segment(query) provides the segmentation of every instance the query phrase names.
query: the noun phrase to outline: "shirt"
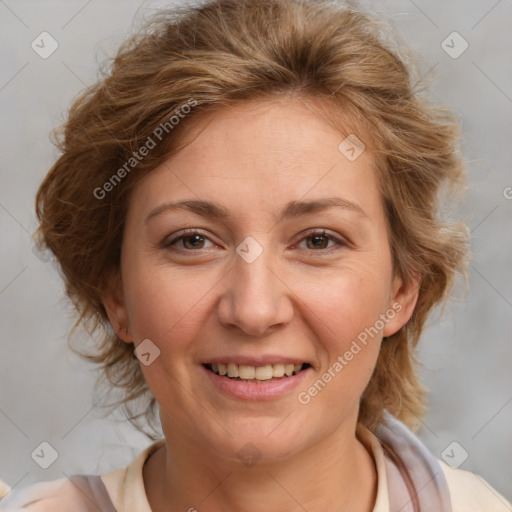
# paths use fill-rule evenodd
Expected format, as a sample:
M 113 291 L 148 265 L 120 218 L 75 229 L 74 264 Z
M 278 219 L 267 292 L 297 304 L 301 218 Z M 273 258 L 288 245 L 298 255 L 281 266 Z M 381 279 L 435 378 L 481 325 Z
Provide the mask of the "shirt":
M 82 494 L 66 477 L 48 482 L 41 482 L 12 492 L 4 499 L 0 501 L 0 512 L 28 511 L 33 512 L 65 512 L 98 511 L 97 505 L 91 505 L 80 508 L 76 508 L 77 501 L 85 502 Z M 143 467 L 148 458 L 165 443 L 165 438 L 153 443 L 144 450 L 126 467 L 109 472 L 100 476 L 115 509 L 100 508 L 106 512 L 152 512 L 146 495 L 143 478 Z M 445 463 L 438 460 L 449 488 L 452 512 L 512 512 L 512 505 L 482 478 L 468 471 L 452 468 Z M 378 437 L 362 425 L 358 424 L 356 434 L 358 438 L 373 458 L 377 474 L 377 493 L 373 512 L 397 512 L 403 508 L 391 509 L 388 482 L 394 467 L 390 464 Z

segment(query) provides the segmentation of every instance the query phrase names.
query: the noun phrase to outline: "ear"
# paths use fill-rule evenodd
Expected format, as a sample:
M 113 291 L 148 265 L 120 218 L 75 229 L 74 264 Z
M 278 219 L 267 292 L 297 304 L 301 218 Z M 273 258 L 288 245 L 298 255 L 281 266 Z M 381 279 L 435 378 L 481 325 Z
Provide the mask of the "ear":
M 409 321 L 414 311 L 417 301 L 419 293 L 420 276 L 415 273 L 410 282 L 406 283 L 400 276 L 396 275 L 393 280 L 392 291 L 389 306 L 389 311 L 395 312 L 394 316 L 388 315 L 389 319 L 384 328 L 383 333 L 383 337 L 388 337 L 393 335 Z
M 118 271 L 111 274 L 107 280 L 102 296 L 102 302 L 105 308 L 112 327 L 120 339 L 127 343 L 132 343 L 130 332 L 127 312 L 125 304 L 122 282 L 120 272 Z

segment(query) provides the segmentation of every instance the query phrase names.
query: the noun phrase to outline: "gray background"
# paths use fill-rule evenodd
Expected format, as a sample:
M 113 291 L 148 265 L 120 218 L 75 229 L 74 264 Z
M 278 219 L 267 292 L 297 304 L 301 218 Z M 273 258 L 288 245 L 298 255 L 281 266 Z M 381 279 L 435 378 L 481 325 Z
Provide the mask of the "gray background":
M 55 268 L 32 252 L 31 234 L 36 227 L 33 203 L 36 189 L 57 155 L 48 138 L 49 131 L 62 121 L 73 96 L 98 77 L 98 62 L 111 55 L 133 27 L 131 22 L 170 2 L 112 1 L 42 1 L 0 0 L 1 60 L 0 72 L 1 156 L 0 220 L 1 232 L 0 304 L 1 325 L 0 478 L 13 486 L 79 473 L 98 473 L 126 465 L 149 441 L 126 423 L 102 418 L 93 394 L 94 372 L 67 349 L 67 333 L 73 321 L 71 308 L 63 298 L 63 286 Z M 479 474 L 512 501 L 512 342 L 512 279 L 511 275 L 512 151 L 512 2 L 508 0 L 455 1 L 395 0 L 382 3 L 368 0 L 361 5 L 390 19 L 405 42 L 421 59 L 423 71 L 433 80 L 431 89 L 434 100 L 451 107 L 459 116 L 464 130 L 463 149 L 471 184 L 462 208 L 472 232 L 471 286 L 467 297 L 450 303 L 443 316 L 433 315 L 421 342 L 422 376 L 430 394 L 431 409 L 420 436 L 437 457 L 454 441 L 447 453 L 457 462 L 469 454 L 460 467 Z M 33 40 L 43 31 L 48 31 L 60 46 L 48 59 L 43 59 L 30 48 Z M 46 470 L 39 467 L 30 456 L 43 440 L 48 442 L 58 451 L 58 459 Z M 470 44 L 467 50 L 456 59 L 448 55 L 440 44 L 455 30 Z

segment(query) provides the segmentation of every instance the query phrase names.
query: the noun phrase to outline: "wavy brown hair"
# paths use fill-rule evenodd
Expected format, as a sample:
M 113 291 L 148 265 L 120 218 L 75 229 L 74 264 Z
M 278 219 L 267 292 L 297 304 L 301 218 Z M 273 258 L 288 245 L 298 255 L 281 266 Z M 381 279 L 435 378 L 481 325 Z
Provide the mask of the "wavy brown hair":
M 35 237 L 39 245 L 50 249 L 58 261 L 68 294 L 79 314 L 73 329 L 82 324 L 97 343 L 95 352 L 82 355 L 100 365 L 109 384 L 123 391 L 122 403 L 131 421 L 154 418 L 156 401 L 148 389 L 131 345 L 119 339 L 109 322 L 101 297 L 109 276 L 119 276 L 121 242 L 129 195 L 136 183 L 180 148 L 181 135 L 202 112 L 223 109 L 237 102 L 285 97 L 313 103 L 322 117 L 340 132 L 340 138 L 355 132 L 376 159 L 377 176 L 386 213 L 394 270 L 407 282 L 419 275 L 419 298 L 409 323 L 383 342 L 374 373 L 362 397 L 359 420 L 371 429 L 380 423 L 385 408 L 415 430 L 426 410 L 425 392 L 416 375 L 416 347 L 427 316 L 434 306 L 445 302 L 456 271 L 465 274 L 468 237 L 465 224 L 440 219 L 439 191 L 442 186 L 455 191 L 464 187 L 464 167 L 457 147 L 459 132 L 456 117 L 444 108 L 432 106 L 413 81 L 410 64 L 386 40 L 380 23 L 353 7 L 328 1 L 274 0 L 219 0 L 161 11 L 125 42 L 103 72 L 103 77 L 74 100 L 65 123 L 55 134 L 61 154 L 37 191 L 36 210 L 40 224 Z M 162 140 L 127 172 L 118 172 L 153 135 L 155 128 L 167 123 L 168 130 Z M 193 102 L 194 107 L 171 128 L 168 120 Z M 143 402 L 142 412 L 136 414 L 131 404 Z

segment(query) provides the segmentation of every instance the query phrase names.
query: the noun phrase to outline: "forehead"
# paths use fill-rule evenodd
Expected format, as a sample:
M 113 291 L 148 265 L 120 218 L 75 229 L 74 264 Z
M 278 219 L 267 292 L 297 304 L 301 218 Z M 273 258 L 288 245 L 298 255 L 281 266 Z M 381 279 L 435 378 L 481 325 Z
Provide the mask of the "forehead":
M 339 147 L 350 133 L 337 130 L 322 118 L 323 113 L 298 101 L 280 100 L 240 103 L 217 111 L 200 114 L 188 124 L 184 147 L 156 169 L 143 178 L 134 191 L 131 205 L 141 214 L 154 208 L 156 203 L 184 199 L 196 199 L 215 200 L 247 214 L 250 209 L 265 208 L 270 211 L 276 210 L 278 205 L 301 199 L 309 200 L 326 197 L 341 196 L 347 200 L 364 204 L 366 210 L 378 209 L 380 200 L 376 182 L 374 160 L 369 151 L 364 151 L 354 159 L 347 159 L 346 144 Z M 356 133 L 357 139 L 364 139 L 364 134 Z M 356 147 L 357 154 L 362 148 Z
M 276 175 L 276 166 L 285 171 L 286 166 L 299 170 L 304 167 L 311 168 L 311 163 L 335 163 L 339 155 L 339 143 L 352 131 L 346 127 L 343 131 L 334 129 L 326 117 L 328 113 L 321 110 L 321 104 L 311 100 L 277 98 L 271 101 L 256 100 L 236 103 L 216 111 L 200 114 L 188 124 L 184 140 L 189 144 L 173 158 L 180 161 L 192 158 L 196 161 L 208 162 L 208 167 L 215 165 L 212 156 L 238 164 L 235 171 L 240 175 L 250 174 L 254 167 L 258 166 L 258 175 Z M 208 148 L 207 152 L 196 153 L 197 147 Z M 215 169 L 222 174 L 222 164 Z M 234 170 L 226 167 L 225 172 L 229 173 Z

